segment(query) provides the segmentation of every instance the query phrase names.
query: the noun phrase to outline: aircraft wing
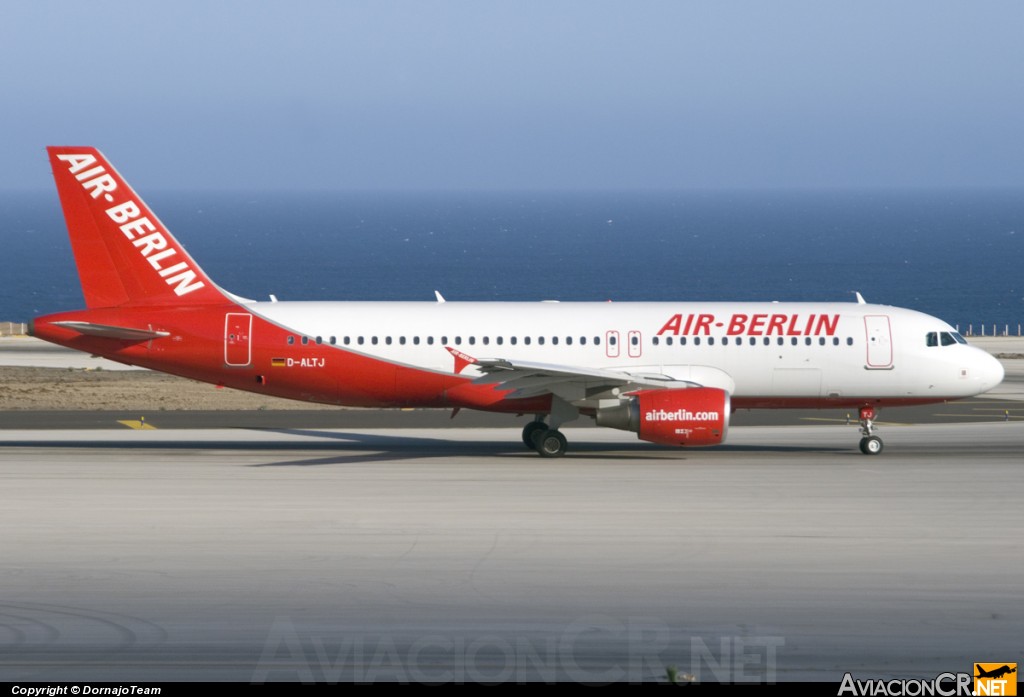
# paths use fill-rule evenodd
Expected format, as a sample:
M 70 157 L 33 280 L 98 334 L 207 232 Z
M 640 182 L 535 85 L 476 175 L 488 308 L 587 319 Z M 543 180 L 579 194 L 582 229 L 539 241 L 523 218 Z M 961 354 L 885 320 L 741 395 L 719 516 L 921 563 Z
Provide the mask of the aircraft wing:
M 588 368 L 502 359 L 476 359 L 473 365 L 482 374 L 473 381 L 478 384 L 492 384 L 504 390 L 512 390 L 511 398 L 525 398 L 551 393 L 571 402 L 612 396 L 612 390 L 618 389 L 619 393 L 640 389 L 697 387 L 699 383 L 689 380 L 681 380 L 661 372 L 628 371 Z

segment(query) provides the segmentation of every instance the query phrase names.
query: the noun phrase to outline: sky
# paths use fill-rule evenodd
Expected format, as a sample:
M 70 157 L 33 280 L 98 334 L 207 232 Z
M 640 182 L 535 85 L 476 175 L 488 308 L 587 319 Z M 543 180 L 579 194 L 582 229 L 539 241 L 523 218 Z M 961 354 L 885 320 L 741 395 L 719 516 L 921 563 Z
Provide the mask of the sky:
M 93 145 L 100 148 L 137 189 L 528 190 L 862 187 L 1024 187 L 1024 2 L 927 0 L 835 2 L 807 1 L 453 1 L 149 2 L 53 0 L 3 3 L 0 13 L 0 190 L 52 188 L 45 145 Z

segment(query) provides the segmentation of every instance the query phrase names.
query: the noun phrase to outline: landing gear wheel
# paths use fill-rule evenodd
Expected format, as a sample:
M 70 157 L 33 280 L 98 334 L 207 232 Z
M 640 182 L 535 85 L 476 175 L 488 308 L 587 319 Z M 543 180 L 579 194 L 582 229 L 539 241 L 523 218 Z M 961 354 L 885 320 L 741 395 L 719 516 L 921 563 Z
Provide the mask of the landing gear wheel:
M 522 439 L 524 444 L 531 449 L 537 449 L 538 447 L 536 440 L 542 433 L 548 430 L 547 424 L 542 421 L 532 421 L 525 426 L 522 432 Z
M 567 447 L 567 442 L 565 437 L 557 430 L 546 430 L 537 437 L 537 451 L 543 457 L 551 458 L 560 457 L 565 454 Z
M 883 443 L 881 438 L 877 436 L 871 436 L 860 439 L 860 451 L 866 455 L 876 455 L 881 453 L 883 449 Z
M 861 452 L 866 455 L 877 455 L 881 453 L 883 449 L 883 443 L 880 437 L 874 434 L 874 420 L 877 415 L 876 409 L 870 405 L 861 406 L 858 414 L 861 427 L 860 430 L 863 436 L 859 445 Z

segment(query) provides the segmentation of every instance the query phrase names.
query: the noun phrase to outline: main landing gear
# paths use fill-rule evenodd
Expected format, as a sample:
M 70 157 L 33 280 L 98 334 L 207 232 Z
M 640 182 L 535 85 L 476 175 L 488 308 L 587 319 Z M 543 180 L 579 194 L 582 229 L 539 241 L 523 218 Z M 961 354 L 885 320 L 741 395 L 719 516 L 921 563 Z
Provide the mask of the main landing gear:
M 534 413 L 534 420 L 525 426 L 522 433 L 523 442 L 529 448 L 538 452 L 540 456 L 548 458 L 555 458 L 563 456 L 567 449 L 567 442 L 565 437 L 558 429 L 561 425 L 577 419 L 579 415 L 579 409 L 558 396 L 552 396 L 550 412 Z
M 566 438 L 556 429 L 550 429 L 546 423 L 536 419 L 525 426 L 522 433 L 523 442 L 529 448 L 536 450 L 541 456 L 550 458 L 559 457 L 565 454 L 567 447 Z
M 860 430 L 863 435 L 859 445 L 861 452 L 866 455 L 876 455 L 881 453 L 883 449 L 883 442 L 881 438 L 874 434 L 874 426 L 873 421 L 876 415 L 875 407 L 867 406 L 862 406 L 859 411 Z

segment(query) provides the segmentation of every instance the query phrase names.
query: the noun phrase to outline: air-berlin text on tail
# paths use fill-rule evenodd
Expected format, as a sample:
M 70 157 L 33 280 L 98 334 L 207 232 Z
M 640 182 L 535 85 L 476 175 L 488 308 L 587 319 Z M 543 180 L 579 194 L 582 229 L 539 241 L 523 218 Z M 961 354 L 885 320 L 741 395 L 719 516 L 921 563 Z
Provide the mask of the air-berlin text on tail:
M 719 317 L 714 314 L 676 314 L 670 317 L 657 333 L 658 336 L 665 335 L 707 335 L 722 333 L 729 336 L 834 336 L 837 330 L 839 319 L 839 314 L 798 313 L 758 314 L 736 313 L 726 317 Z
M 169 245 L 167 237 L 148 216 L 142 216 L 140 205 L 130 199 L 105 209 L 105 214 L 118 226 L 120 230 L 159 275 L 167 285 L 172 287 L 176 295 L 182 296 L 203 287 L 204 283 L 190 266 L 187 260 L 182 260 L 176 248 Z M 118 190 L 117 180 L 90 154 L 57 154 L 58 159 L 68 164 L 70 173 L 78 180 L 93 199 L 103 198 L 107 203 L 115 203 L 114 192 Z

